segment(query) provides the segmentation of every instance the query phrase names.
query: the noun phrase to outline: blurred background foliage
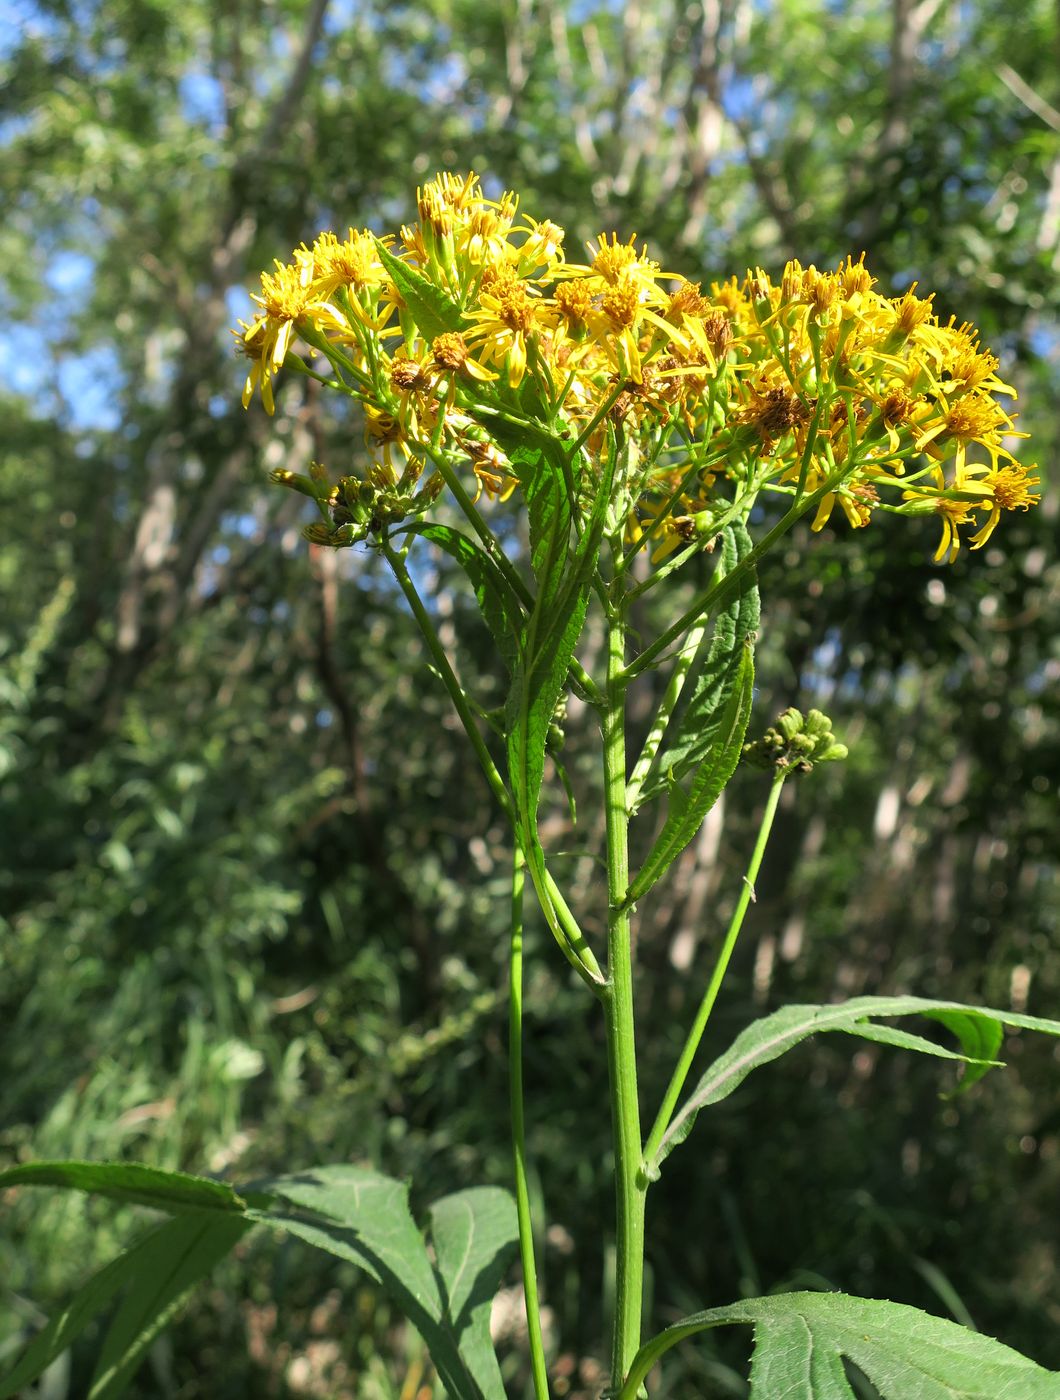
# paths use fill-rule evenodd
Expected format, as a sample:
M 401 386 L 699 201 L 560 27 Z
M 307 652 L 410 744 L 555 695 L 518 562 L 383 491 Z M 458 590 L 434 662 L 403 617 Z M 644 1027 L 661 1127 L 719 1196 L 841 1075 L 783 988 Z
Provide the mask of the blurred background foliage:
M 707 279 L 865 251 L 885 290 L 936 289 L 939 313 L 976 322 L 1017 387 L 1043 470 L 1045 501 L 948 570 L 931 564 L 936 527 L 885 518 L 862 535 L 799 533 L 763 567 L 758 722 L 790 703 L 826 708 L 854 754 L 844 768 L 791 791 L 708 1050 L 719 1051 L 746 1020 L 783 1002 L 887 991 L 943 994 L 1055 1016 L 1060 1008 L 1056 839 L 1058 708 L 1055 415 L 1060 355 L 1052 309 L 1060 260 L 1060 40 L 1050 0 L 658 0 L 455 0 L 421 5 L 369 0 L 16 0 L 0 33 L 2 516 L 0 655 L 0 1164 L 40 1155 L 120 1157 L 247 1177 L 332 1160 L 365 1160 L 412 1179 L 418 1201 L 471 1182 L 508 1182 L 503 1003 L 508 839 L 428 668 L 416 633 L 369 552 L 312 553 L 299 538 L 301 501 L 266 487 L 269 467 L 356 461 L 361 437 L 296 377 L 284 382 L 275 420 L 239 408 L 240 371 L 226 334 L 261 269 L 324 226 L 394 227 L 410 213 L 415 185 L 439 169 L 473 169 L 567 229 L 572 249 L 602 229 L 642 234 L 664 266 Z M 938 1066 L 854 1043 L 808 1045 L 751 1079 L 671 1161 L 650 1205 L 652 1321 L 784 1286 L 835 1286 L 953 1314 L 1060 1368 L 1058 1057 L 1050 1043 L 1011 1038 L 1007 1069 L 955 1101 Z M 252 1241 L 159 1344 L 134 1393 L 147 1398 L 431 1396 L 421 1347 L 364 1280 L 305 1251 Z M 528 1091 L 557 1396 L 598 1390 L 611 1232 L 601 1021 L 540 929 L 533 930 L 528 993 Z M 655 1105 L 743 870 L 763 785 L 744 774 L 640 920 L 638 1000 L 645 1105 Z M 2 1202 L 0 1361 L 142 1222 L 108 1205 L 19 1191 Z M 546 823 L 590 932 L 602 926 L 588 720 L 572 703 L 565 756 L 583 798 L 576 830 L 558 799 Z M 503 677 L 471 602 L 444 559 L 424 557 L 444 635 L 484 703 L 498 703 Z M 674 1354 L 657 1396 L 742 1396 L 747 1337 L 713 1335 Z M 511 1395 L 526 1391 L 514 1293 L 497 1315 Z M 86 1355 L 74 1352 L 40 1390 L 50 1400 L 83 1395 Z

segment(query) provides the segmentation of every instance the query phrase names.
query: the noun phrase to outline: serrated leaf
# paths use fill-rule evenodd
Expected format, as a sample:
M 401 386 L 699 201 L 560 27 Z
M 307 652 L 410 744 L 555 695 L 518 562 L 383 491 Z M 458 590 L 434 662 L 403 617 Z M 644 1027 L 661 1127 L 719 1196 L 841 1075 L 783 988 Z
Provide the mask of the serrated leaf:
M 755 571 L 750 568 L 738 585 L 738 591 L 716 620 L 710 646 L 701 669 L 692 682 L 688 702 L 683 707 L 672 737 L 654 766 L 657 775 L 641 788 L 640 805 L 663 790 L 666 785 L 682 778 L 706 757 L 711 746 L 715 718 L 730 697 L 739 677 L 743 646 L 747 638 L 755 637 L 760 621 L 760 603 Z M 722 548 L 717 577 L 719 582 L 730 574 L 752 551 L 753 544 L 743 522 L 736 522 L 722 531 Z
M 55 1187 L 90 1192 L 133 1204 L 143 1205 L 172 1213 L 184 1210 L 241 1212 L 247 1203 L 226 1183 L 181 1172 L 170 1171 L 135 1163 L 75 1161 L 39 1161 L 25 1164 L 0 1172 L 0 1189 L 22 1185 Z
M 698 831 L 706 815 L 716 802 L 738 763 L 750 716 L 754 683 L 753 646 L 749 636 L 741 644 L 737 672 L 726 701 L 707 723 L 706 748 L 687 794 L 675 783 L 671 788 L 671 798 L 666 822 L 631 885 L 623 903 L 629 905 L 640 899 L 665 872 Z
M 1060 1377 L 993 1339 L 905 1305 L 838 1294 L 795 1293 L 748 1300 L 698 1314 L 668 1328 L 640 1349 L 618 1399 L 633 1400 L 642 1381 L 664 1353 L 679 1341 L 711 1328 L 736 1324 L 751 1325 L 755 1331 L 749 1400 L 852 1400 L 853 1392 L 843 1370 L 843 1357 L 853 1362 L 886 1400 L 1060 1400 Z
M 509 772 L 523 822 L 528 857 L 533 841 L 548 730 L 584 623 L 593 575 L 599 552 L 616 461 L 611 453 L 574 550 L 569 549 L 573 523 L 570 494 L 559 464 L 547 452 L 527 449 L 521 453 L 520 470 L 530 523 L 531 563 L 538 585 L 537 598 L 522 632 L 521 659 L 506 705 Z
M 424 1239 L 408 1208 L 408 1186 L 371 1170 L 353 1166 L 331 1166 L 272 1181 L 267 1189 L 283 1203 L 250 1214 L 273 1228 L 281 1228 L 326 1251 L 360 1266 L 379 1282 L 424 1338 L 447 1394 L 455 1400 L 505 1400 L 496 1358 L 486 1359 L 484 1347 L 488 1346 L 488 1304 L 507 1262 L 515 1236 L 514 1207 L 504 1213 L 496 1198 L 504 1193 L 468 1191 L 436 1204 L 434 1211 L 441 1211 L 443 1238 L 434 1240 L 439 1263 L 432 1267 Z M 454 1298 L 459 1302 L 456 1313 L 450 1307 Z M 485 1335 L 482 1326 L 484 1308 L 487 1322 Z
M 1012 1012 L 916 997 L 878 997 L 868 996 L 833 1005 L 791 1005 L 748 1025 L 723 1055 L 710 1066 L 671 1123 L 651 1168 L 656 1166 L 687 1137 L 698 1111 L 729 1096 L 754 1069 L 774 1060 L 814 1034 L 840 1031 L 872 1041 L 908 1048 L 940 1058 L 967 1062 L 973 1082 L 994 1065 L 1004 1026 L 1031 1029 L 1060 1037 L 1060 1022 Z M 876 1024 L 877 1018 L 919 1015 L 938 1021 L 959 1038 L 961 1053 L 894 1027 Z
M 52 1317 L 30 1345 L 13 1371 L 0 1381 L 0 1400 L 17 1395 L 63 1353 L 124 1288 L 126 1298 L 111 1323 L 89 1391 L 90 1400 L 112 1400 L 130 1379 L 156 1336 L 169 1322 L 204 1276 L 229 1252 L 251 1223 L 241 1216 L 214 1211 L 183 1214 L 159 1225 L 83 1284 L 70 1304 Z
M 487 553 L 461 532 L 440 523 L 413 527 L 410 533 L 419 534 L 444 550 L 458 563 L 471 583 L 481 613 L 510 674 L 514 673 L 520 656 L 520 636 L 524 619 L 523 608 L 501 571 Z
M 431 341 L 442 334 L 461 331 L 465 324 L 459 306 L 444 292 L 419 271 L 397 257 L 377 238 L 376 245 L 380 259 L 425 339 Z

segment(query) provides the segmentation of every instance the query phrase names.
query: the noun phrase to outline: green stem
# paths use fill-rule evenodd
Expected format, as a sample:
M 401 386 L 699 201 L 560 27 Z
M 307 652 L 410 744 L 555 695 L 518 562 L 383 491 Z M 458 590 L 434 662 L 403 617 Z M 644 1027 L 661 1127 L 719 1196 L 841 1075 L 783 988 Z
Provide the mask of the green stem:
M 674 1071 L 644 1149 L 644 1172 L 646 1181 L 655 1167 L 655 1158 L 661 1146 L 720 990 L 749 905 L 754 896 L 754 886 L 771 832 L 784 780 L 788 770 L 778 770 L 775 777 L 766 803 L 753 852 L 744 877 L 740 895 L 701 1004 Z
M 515 809 L 505 784 L 489 752 L 478 728 L 462 687 L 453 670 L 428 613 L 414 585 L 406 567 L 403 553 L 396 551 L 388 542 L 382 541 L 381 549 L 415 617 L 437 670 L 446 688 L 467 736 L 473 747 L 492 791 L 509 820 L 514 826 L 516 819 Z
M 607 703 L 604 713 L 604 764 L 608 866 L 608 981 L 604 992 L 615 1169 L 616 1209 L 616 1302 L 612 1354 L 612 1387 L 617 1391 L 640 1345 L 643 1286 L 645 1185 L 640 1179 L 641 1142 L 636 1063 L 630 911 L 621 904 L 629 883 L 625 737 L 625 684 L 622 680 L 626 628 L 622 616 L 613 610 L 608 621 L 608 666 Z
M 569 461 L 573 462 L 581 448 L 588 440 L 610 412 L 626 388 L 625 380 L 620 382 L 600 406 L 596 413 L 574 443 L 565 451 Z
M 509 1027 L 509 1089 L 520 1256 L 523 1275 L 525 1305 L 534 1389 L 536 1400 L 550 1400 L 540 1314 L 533 1237 L 533 1225 L 527 1178 L 522 1058 L 523 893 L 525 878 L 525 859 L 517 845 L 514 853 L 511 916 Z
M 703 622 L 690 630 L 687 640 L 675 660 L 668 683 L 653 720 L 652 725 L 629 781 L 626 792 L 627 810 L 631 813 L 636 810 L 641 790 L 651 770 L 663 738 L 707 629 L 707 623 Z
M 493 793 L 518 837 L 520 828 L 515 805 L 482 737 L 463 689 L 453 670 L 428 613 L 407 570 L 403 554 L 383 540 L 380 547 L 414 615 L 438 673 L 448 693 Z M 562 895 L 544 864 L 544 859 L 538 847 L 529 866 L 546 920 L 564 955 L 586 983 L 596 991 L 601 989 L 602 975 L 595 958 Z

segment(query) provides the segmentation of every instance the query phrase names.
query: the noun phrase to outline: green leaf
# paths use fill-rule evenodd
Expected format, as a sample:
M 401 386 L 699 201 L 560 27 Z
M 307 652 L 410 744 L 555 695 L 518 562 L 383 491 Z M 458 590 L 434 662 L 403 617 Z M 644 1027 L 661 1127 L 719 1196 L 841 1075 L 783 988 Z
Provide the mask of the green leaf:
M 724 1325 L 745 1324 L 754 1328 L 754 1350 L 750 1381 L 750 1400 L 854 1400 L 854 1393 L 843 1371 L 843 1357 L 853 1362 L 886 1400 L 1060 1400 L 1060 1376 L 988 1337 L 905 1305 L 838 1294 L 801 1292 L 754 1299 L 697 1314 L 665 1330 L 639 1350 L 618 1400 L 632 1400 L 646 1375 L 672 1345 L 701 1331 Z
M 623 901 L 628 906 L 641 898 L 664 873 L 695 835 L 707 813 L 714 805 L 737 766 L 748 724 L 753 696 L 754 669 L 752 639 L 746 635 L 739 648 L 737 672 L 726 701 L 706 724 L 704 752 L 687 795 L 675 782 L 672 786 L 667 819 Z
M 748 569 L 739 583 L 735 595 L 717 618 L 708 653 L 702 667 L 692 685 L 690 697 L 680 716 L 673 739 L 656 762 L 657 775 L 643 786 L 639 800 L 640 805 L 686 774 L 706 757 L 713 741 L 716 718 L 738 684 L 745 640 L 756 635 L 760 619 L 760 601 L 754 569 Z M 722 550 L 717 578 L 719 582 L 730 574 L 753 550 L 752 540 L 742 522 L 736 522 L 722 531 Z
M 430 1208 L 431 1234 L 435 1249 L 437 1266 L 445 1296 L 447 1320 L 463 1358 L 484 1396 L 504 1395 L 504 1388 L 489 1330 L 491 1306 L 510 1259 L 518 1229 L 515 1205 L 508 1193 L 496 1188 L 474 1188 L 443 1198 Z
M 123 1288 L 127 1293 L 111 1324 L 89 1389 L 89 1400 L 109 1400 L 120 1393 L 157 1335 L 170 1321 L 203 1277 L 229 1252 L 251 1223 L 242 1216 L 215 1212 L 186 1214 L 160 1224 L 87 1281 L 67 1307 L 54 1315 L 30 1345 L 14 1370 L 0 1382 L 0 1400 L 17 1395 L 64 1352 Z
M 998 1062 L 994 1058 L 1000 1046 L 1003 1026 L 1031 1029 L 1060 1037 L 1060 1022 L 1010 1012 L 909 996 L 891 997 L 868 996 L 833 1005 L 791 1005 L 753 1023 L 740 1034 L 728 1050 L 710 1066 L 671 1123 L 654 1162 L 647 1165 L 650 1171 L 687 1137 L 698 1111 L 729 1096 L 753 1070 L 774 1060 L 814 1034 L 839 1032 L 968 1064 L 963 1081 L 974 1082 Z M 876 1024 L 877 1018 L 921 1015 L 940 1022 L 960 1040 L 961 1053 L 891 1026 Z
M 509 673 L 513 674 L 519 662 L 520 650 L 520 635 L 524 620 L 524 611 L 517 597 L 500 570 L 487 553 L 461 532 L 441 524 L 414 526 L 409 532 L 421 535 L 448 553 L 461 567 L 471 583 L 479 608 Z
M 273 1228 L 281 1228 L 326 1251 L 357 1264 L 379 1282 L 424 1338 L 447 1394 L 455 1400 L 505 1400 L 496 1358 L 488 1358 L 488 1306 L 513 1248 L 516 1232 L 514 1205 L 503 1206 L 504 1193 L 490 1190 L 464 1192 L 437 1203 L 432 1213 L 437 1267 L 432 1266 L 422 1235 L 408 1207 L 408 1186 L 371 1170 L 353 1166 L 331 1166 L 268 1182 L 267 1190 L 293 1210 L 280 1205 L 250 1214 Z
M 136 1163 L 75 1161 L 37 1161 L 0 1172 L 0 1190 L 20 1185 L 47 1186 L 91 1192 L 125 1202 L 147 1206 L 172 1213 L 183 1211 L 211 1211 L 242 1212 L 246 1203 L 231 1187 L 222 1182 L 181 1172 L 168 1171 Z
M 515 454 L 527 504 L 530 528 L 531 563 L 538 585 L 537 598 L 522 633 L 521 662 L 513 681 L 506 708 L 509 772 L 523 822 L 528 858 L 533 844 L 548 730 L 584 623 L 593 576 L 598 557 L 615 468 L 615 454 L 611 453 L 573 551 L 568 551 L 573 523 L 570 493 L 556 453 L 523 448 Z
M 424 337 L 430 341 L 445 333 L 461 331 L 465 325 L 459 306 L 445 293 L 420 272 L 395 256 L 377 239 L 376 244 L 380 259 Z

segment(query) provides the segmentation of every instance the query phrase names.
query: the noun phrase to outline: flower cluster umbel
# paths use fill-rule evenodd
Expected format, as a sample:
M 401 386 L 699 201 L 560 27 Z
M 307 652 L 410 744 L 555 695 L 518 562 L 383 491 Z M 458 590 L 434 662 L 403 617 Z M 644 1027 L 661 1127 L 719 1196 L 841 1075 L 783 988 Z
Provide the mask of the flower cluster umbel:
M 345 546 L 427 511 L 444 487 L 505 501 L 521 484 L 517 442 L 545 433 L 584 463 L 598 461 L 617 434 L 636 445 L 616 502 L 630 548 L 645 546 L 655 561 L 694 553 L 765 490 L 802 501 L 819 530 L 837 507 L 855 529 L 866 526 L 877 509 L 905 515 L 935 514 L 942 526 L 935 560 L 955 558 L 965 531 L 976 549 L 991 536 L 1003 511 L 1027 508 L 1039 500 L 1037 477 L 1012 454 L 1020 433 L 998 397 L 1015 398 L 972 325 L 939 322 L 928 295 L 882 296 L 860 258 L 825 272 L 790 261 L 778 283 L 759 270 L 704 288 L 655 263 L 636 240 L 600 235 L 584 263 L 565 260 L 562 228 L 523 215 L 513 194 L 487 199 L 476 176 L 441 175 L 418 191 L 418 221 L 393 237 L 352 230 L 344 240 L 328 231 L 262 276 L 257 315 L 235 333 L 250 364 L 243 397 L 246 406 L 257 388 L 268 413 L 274 412 L 273 381 L 284 364 L 322 380 L 362 406 L 367 464 L 331 485 L 325 473 L 273 475 L 317 500 L 324 520 L 307 531 L 316 542 Z M 321 375 L 294 348 L 296 343 L 329 366 Z

